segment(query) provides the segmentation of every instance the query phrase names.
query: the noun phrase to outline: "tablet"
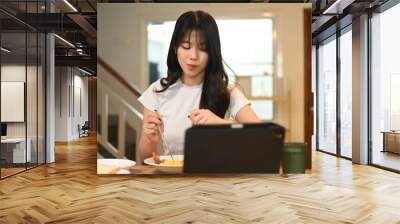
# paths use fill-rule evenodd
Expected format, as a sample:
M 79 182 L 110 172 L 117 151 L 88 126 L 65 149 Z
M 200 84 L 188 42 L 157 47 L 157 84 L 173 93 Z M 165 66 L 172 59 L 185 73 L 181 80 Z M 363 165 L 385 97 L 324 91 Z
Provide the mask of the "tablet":
M 283 151 L 285 130 L 282 126 L 272 123 L 259 123 L 255 124 L 210 125 L 200 125 L 194 126 L 188 129 L 185 134 L 184 151 L 184 162 L 183 173 L 279 173 L 280 163 Z

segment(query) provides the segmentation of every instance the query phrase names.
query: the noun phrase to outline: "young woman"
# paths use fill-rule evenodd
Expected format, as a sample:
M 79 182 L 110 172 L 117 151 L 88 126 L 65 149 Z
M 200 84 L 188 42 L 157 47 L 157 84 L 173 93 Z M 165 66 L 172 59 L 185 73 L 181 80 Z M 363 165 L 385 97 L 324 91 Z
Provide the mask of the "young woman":
M 167 63 L 168 68 L 167 77 L 154 82 L 141 96 L 138 100 L 144 105 L 144 113 L 142 132 L 138 146 L 142 159 L 153 156 L 158 163 L 157 147 L 163 137 L 172 153 L 177 154 L 183 154 L 184 135 L 187 128 L 193 125 L 206 124 L 227 124 L 235 122 L 247 123 L 262 122 L 251 109 L 250 103 L 239 89 L 233 85 L 228 85 L 228 78 L 223 66 L 218 28 L 216 22 L 208 13 L 201 11 L 190 11 L 181 15 L 177 20 L 168 52 Z

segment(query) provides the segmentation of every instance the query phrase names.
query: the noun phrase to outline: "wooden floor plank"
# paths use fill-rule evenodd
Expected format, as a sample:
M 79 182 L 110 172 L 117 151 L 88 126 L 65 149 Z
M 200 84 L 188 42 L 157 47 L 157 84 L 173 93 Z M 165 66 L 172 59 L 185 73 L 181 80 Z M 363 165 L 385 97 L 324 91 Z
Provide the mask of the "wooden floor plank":
M 267 175 L 191 176 L 187 177 L 171 176 L 101 176 L 96 175 L 96 138 L 91 137 L 64 144 L 56 144 L 56 163 L 42 166 L 0 181 L 0 223 L 180 223 L 400 223 L 400 175 L 369 166 L 354 165 L 349 161 L 318 152 L 313 152 L 313 170 L 306 174 L 282 176 Z

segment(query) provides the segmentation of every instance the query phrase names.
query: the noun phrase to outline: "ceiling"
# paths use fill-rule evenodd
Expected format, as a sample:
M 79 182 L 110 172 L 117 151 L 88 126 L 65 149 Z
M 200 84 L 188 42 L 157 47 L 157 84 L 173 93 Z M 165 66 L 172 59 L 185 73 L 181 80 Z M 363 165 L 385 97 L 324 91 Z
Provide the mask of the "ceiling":
M 53 32 L 75 46 L 72 46 L 59 38 L 55 38 L 56 65 L 82 66 L 95 73 L 96 69 L 97 43 L 97 3 L 108 3 L 169 2 L 242 2 L 295 3 L 312 3 L 312 14 L 313 12 L 312 24 L 313 40 L 317 40 L 335 31 L 335 24 L 347 16 L 353 16 L 360 12 L 377 7 L 389 0 L 247 0 L 138 0 L 47 0 L 47 5 L 45 0 L 26 1 L 14 0 L 0 0 L 0 22 L 2 33 L 2 44 L 8 48 L 12 48 L 15 55 L 25 55 L 25 40 L 24 35 L 26 28 L 28 31 Z M 32 35 L 28 40 L 28 46 L 27 50 L 29 59 L 29 53 L 34 53 L 36 48 L 35 41 L 31 42 Z M 341 25 L 347 25 L 343 21 Z M 328 8 L 330 13 L 326 13 Z M 12 58 L 10 54 L 7 58 Z
M 53 32 L 62 38 L 55 37 L 55 45 L 56 65 L 65 66 L 78 66 L 91 72 L 96 74 L 96 64 L 97 32 L 96 34 L 97 20 L 96 10 L 97 0 L 71 0 L 67 1 L 59 0 L 47 0 L 47 6 L 45 1 L 32 1 L 0 0 L 0 18 L 2 34 L 2 46 L 13 50 L 6 54 L 2 51 L 2 60 L 5 61 L 17 63 L 27 57 L 28 61 L 36 56 L 37 47 L 36 34 L 46 32 Z M 26 39 L 25 37 L 25 31 L 29 31 Z M 39 44 L 39 50 L 44 46 Z M 67 43 L 61 39 L 67 40 L 70 44 Z

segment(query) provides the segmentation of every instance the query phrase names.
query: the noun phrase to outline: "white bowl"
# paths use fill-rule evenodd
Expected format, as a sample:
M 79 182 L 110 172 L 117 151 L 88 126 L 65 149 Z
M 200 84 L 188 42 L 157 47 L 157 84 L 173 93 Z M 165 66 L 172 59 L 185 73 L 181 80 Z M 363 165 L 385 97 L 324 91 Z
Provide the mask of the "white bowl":
M 183 166 L 177 166 L 163 165 L 155 163 L 152 157 L 145 159 L 144 162 L 145 164 L 157 167 L 158 170 L 165 173 L 182 173 L 183 171 Z M 184 156 L 182 155 L 173 155 L 174 160 L 184 160 Z M 171 156 L 169 155 L 163 155 L 165 156 L 160 156 L 160 159 L 163 160 L 172 160 Z
M 97 173 L 100 174 L 127 174 L 127 172 L 126 171 L 130 172 L 128 170 L 124 171 L 122 170 L 124 169 L 128 169 L 136 164 L 136 162 L 131 160 L 125 159 L 97 159 Z

